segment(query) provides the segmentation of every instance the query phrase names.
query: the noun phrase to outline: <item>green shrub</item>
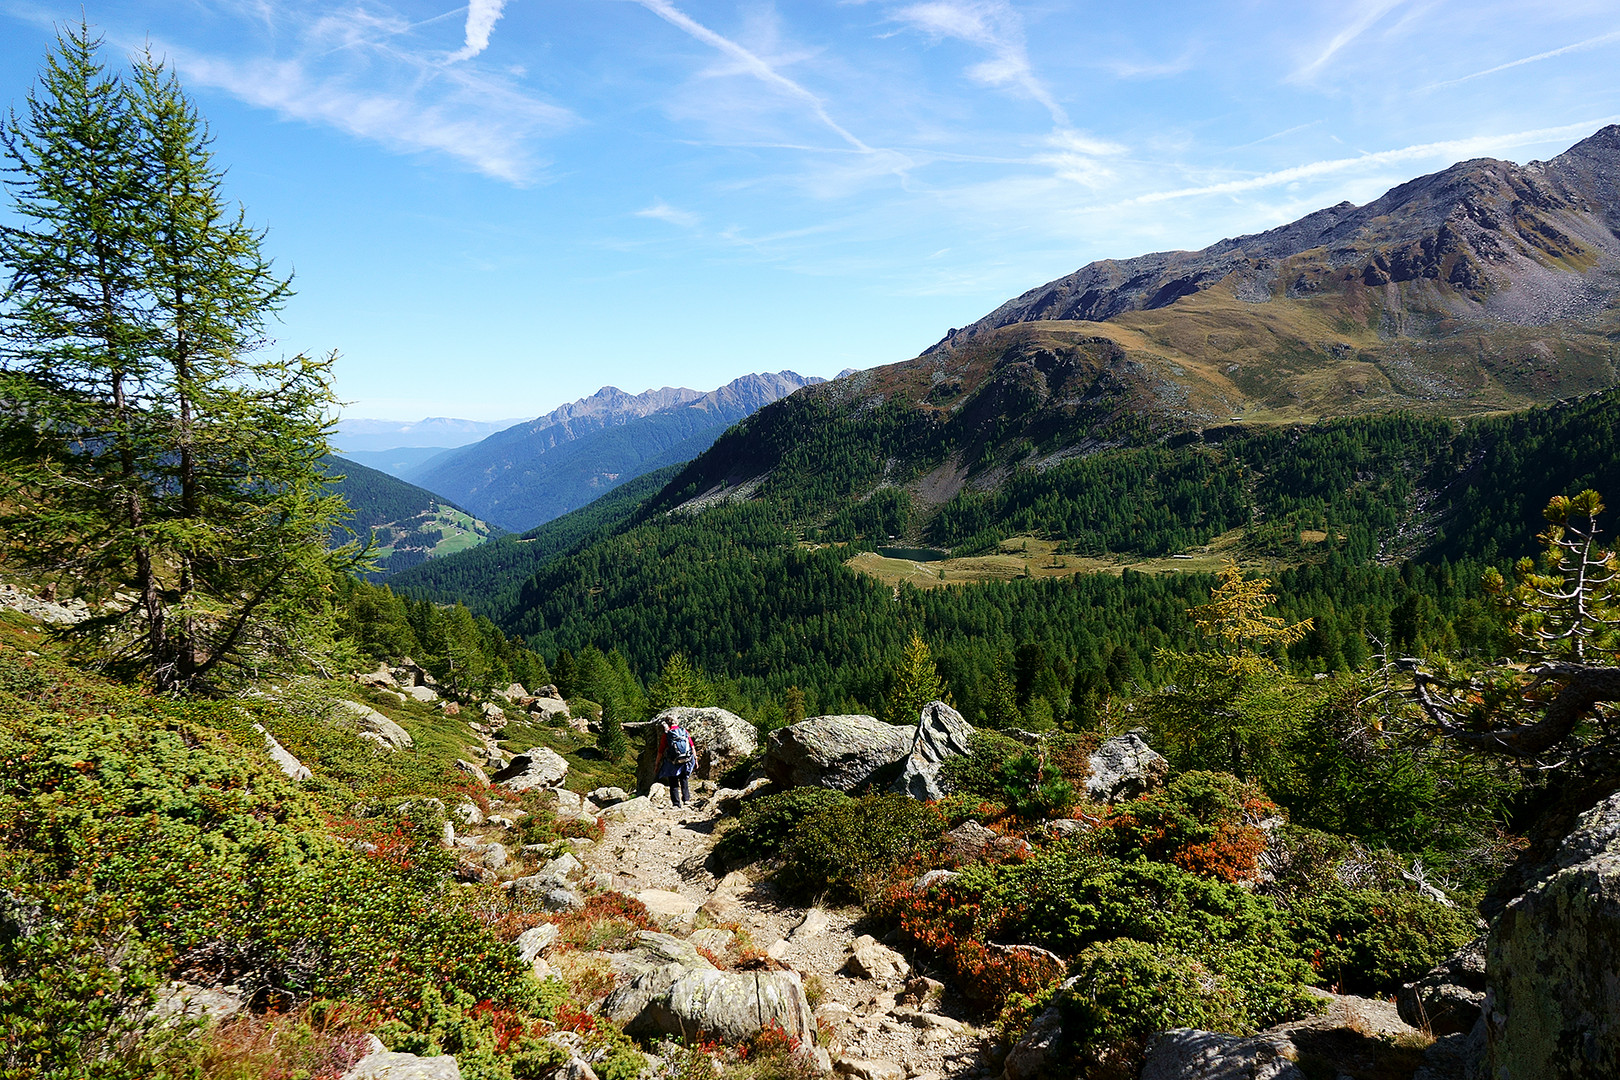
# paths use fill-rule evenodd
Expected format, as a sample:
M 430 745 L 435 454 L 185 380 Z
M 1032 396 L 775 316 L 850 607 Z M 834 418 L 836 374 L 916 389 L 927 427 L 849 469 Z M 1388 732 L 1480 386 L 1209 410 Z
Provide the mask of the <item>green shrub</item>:
M 1136 1076 L 1146 1040 L 1152 1033 L 1177 1026 L 1245 1035 L 1275 1023 L 1321 1011 L 1323 1002 L 1304 993 L 1298 983 L 1241 962 L 1223 964 L 1191 953 L 1163 948 L 1126 937 L 1090 945 L 1074 962 L 1074 981 L 1053 999 L 1066 1016 L 1063 1032 L 1071 1038 L 1070 1055 L 1088 1065 L 1087 1076 Z M 1257 984 L 1247 981 L 1257 975 L 1263 980 Z
M 532 1018 L 517 1012 L 477 1002 L 471 995 L 453 989 L 446 995 L 430 984 L 421 986 L 417 994 L 397 1004 L 394 1018 L 380 1025 L 376 1033 L 393 1051 L 428 1056 L 454 1054 L 464 1080 L 540 1080 L 568 1061 L 568 1054 L 559 1047 L 531 1034 Z
M 782 850 L 783 864 L 777 876 L 790 891 L 802 896 L 827 894 L 838 900 L 856 900 L 875 891 L 887 874 L 931 845 L 944 831 L 944 818 L 927 804 L 897 794 L 831 802 L 805 817 L 792 831 Z
M 976 730 L 970 738 L 970 754 L 948 757 L 942 765 L 941 774 L 942 785 L 947 792 L 1000 801 L 1005 783 L 1004 764 L 1028 750 L 1022 742 L 990 731 Z
M 1362 995 L 1392 993 L 1403 983 L 1420 976 L 1477 935 L 1473 921 L 1461 911 L 1429 901 L 1413 894 L 1338 886 L 1319 890 L 1303 890 L 1289 899 L 1286 926 L 1299 956 L 1308 961 L 1323 981 L 1345 993 Z
M 715 847 L 727 864 L 738 865 L 776 855 L 794 830 L 805 818 L 822 809 L 852 803 L 852 799 L 842 792 L 818 787 L 799 787 L 777 794 L 757 798 L 743 804 L 736 828 L 726 834 Z
M 1026 821 L 1036 821 L 1064 815 L 1078 799 L 1074 787 L 1046 759 L 1043 753 L 1027 750 L 1001 765 L 1002 783 L 1001 800 L 1014 814 Z

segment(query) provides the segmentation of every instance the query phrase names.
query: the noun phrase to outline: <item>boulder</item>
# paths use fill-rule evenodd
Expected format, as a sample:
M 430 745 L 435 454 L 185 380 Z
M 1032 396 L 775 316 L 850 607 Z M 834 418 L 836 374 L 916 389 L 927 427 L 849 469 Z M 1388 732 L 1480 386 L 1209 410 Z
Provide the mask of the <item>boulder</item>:
M 457 759 L 453 764 L 454 768 L 475 780 L 482 786 L 486 787 L 490 785 L 490 780 L 484 769 L 475 763 L 462 759 Z
M 1289 1049 L 1287 1041 L 1264 1035 L 1245 1038 L 1186 1028 L 1176 1028 L 1158 1034 L 1150 1040 L 1139 1080 L 1306 1080 L 1306 1074 L 1283 1054 Z M 1036 1034 L 1048 1017 L 1044 1013 L 1025 1037 L 1037 1036 L 1034 1044 L 1022 1055 L 1017 1046 L 1009 1057 L 1008 1080 L 1028 1080 L 1040 1074 L 1033 1067 L 1048 1056 L 1037 1043 L 1052 1040 L 1049 1029 Z M 1019 1063 L 1016 1075 L 1011 1067 L 1015 1060 Z
M 1044 825 L 1048 832 L 1057 839 L 1069 839 L 1082 834 L 1095 827 L 1094 823 L 1077 819 L 1067 818 L 1050 820 Z
M 451 812 L 451 817 L 465 826 L 476 826 L 484 823 L 484 815 L 477 805 L 470 801 L 462 801 Z
M 718 788 L 714 794 L 714 805 L 723 815 L 734 816 L 739 814 L 744 801 L 765 794 L 774 793 L 777 789 L 769 777 L 754 777 L 742 789 Z
M 843 970 L 857 977 L 879 981 L 887 981 L 902 977 L 910 972 L 909 964 L 898 952 L 878 943 L 868 935 L 861 935 L 851 944 L 851 954 Z
M 404 657 L 391 671 L 400 686 L 404 687 L 417 686 L 429 686 L 436 685 L 435 681 L 424 668 L 409 657 Z
M 400 685 L 385 663 L 379 663 L 378 668 L 373 672 L 356 676 L 356 681 L 363 685 L 373 687 L 378 689 L 397 690 Z
M 654 808 L 650 799 L 645 796 L 640 796 L 607 808 L 603 812 L 602 818 L 607 821 L 623 820 L 641 816 L 652 812 Z
M 533 699 L 534 695 L 530 694 L 521 684 L 515 682 L 510 684 L 504 689 L 491 691 L 492 695 L 512 703 L 520 703 Z
M 454 1057 L 449 1054 L 423 1058 L 413 1054 L 391 1052 L 381 1048 L 381 1044 L 372 1037 L 377 1047 L 343 1075 L 342 1080 L 461 1080 L 461 1073 Z
M 1468 944 L 1420 978 L 1403 986 L 1396 996 L 1400 1017 L 1411 1026 L 1428 1030 L 1437 1037 L 1469 1032 L 1480 1016 L 1485 997 L 1486 981 L 1485 939 L 1483 937 Z
M 634 898 L 645 906 L 655 922 L 661 925 L 677 926 L 684 930 L 690 930 L 694 924 L 699 903 L 675 892 L 657 889 L 649 889 L 636 894 Z
M 1169 761 L 1148 746 L 1135 731 L 1105 741 L 1090 758 L 1090 774 L 1086 783 L 1088 796 L 1094 800 L 1112 803 L 1132 798 L 1152 790 L 1162 784 L 1169 771 Z
M 509 765 L 491 777 L 492 783 L 501 784 L 514 791 L 557 787 L 565 780 L 568 770 L 567 762 L 559 755 L 546 747 L 534 747 L 514 757 Z
M 907 1070 L 901 1065 L 887 1060 L 879 1059 L 841 1058 L 834 1063 L 834 1072 L 860 1080 L 906 1080 Z
M 711 969 L 688 969 L 674 963 L 638 976 L 609 995 L 601 1006 L 601 1013 L 622 1024 L 626 1032 L 637 1037 L 672 1036 L 694 1040 L 700 1034 L 727 1044 L 743 1043 L 767 1027 L 777 1023 L 788 1037 L 805 1038 L 815 1033 L 815 1023 L 797 972 L 724 972 Z
M 555 687 L 541 687 L 541 692 L 527 704 L 527 709 L 531 715 L 543 722 L 548 722 L 559 719 L 565 721 L 572 718 L 567 702 L 555 693 Z M 544 692 L 551 689 L 550 695 Z
M 555 942 L 559 933 L 558 925 L 554 923 L 543 923 L 521 933 L 514 941 L 513 945 L 521 961 L 530 964 L 543 955 Z
M 632 796 L 622 788 L 611 787 L 600 787 L 590 792 L 588 796 L 589 800 L 599 807 L 606 807 L 629 801 Z
M 936 800 L 944 798 L 946 793 L 941 786 L 939 776 L 944 761 L 950 757 L 971 754 L 970 739 L 975 730 L 954 708 L 942 701 L 934 701 L 925 706 L 914 734 L 911 749 L 903 764 L 901 774 L 894 784 L 893 791 L 917 799 Z
M 484 702 L 480 709 L 480 716 L 483 722 L 493 729 L 498 730 L 505 725 L 507 718 L 503 709 L 492 702 Z
M 365 704 L 345 699 L 339 699 L 337 704 L 354 716 L 361 735 L 389 749 L 407 749 L 413 746 L 413 739 L 403 728 L 380 712 Z
M 262 725 L 255 723 L 252 727 L 261 734 L 265 741 L 268 755 L 287 777 L 295 782 L 300 782 L 310 779 L 312 774 L 308 768 L 282 746 Z
M 628 952 L 616 955 L 616 969 L 638 974 L 675 964 L 687 969 L 713 969 L 714 965 L 697 951 L 697 944 L 690 940 L 658 931 L 638 931 L 635 936 L 635 943 Z
M 214 988 L 173 980 L 158 989 L 156 1001 L 149 1015 L 149 1019 L 166 1024 L 174 1024 L 184 1020 L 209 1020 L 221 1022 L 240 1013 L 247 1008 L 249 995 L 240 992 L 234 987 Z
M 439 700 L 439 696 L 436 691 L 425 685 L 415 685 L 404 688 L 405 695 L 415 701 L 425 704 L 431 704 Z
M 702 780 L 716 779 L 755 753 L 759 745 L 758 733 L 751 723 L 724 709 L 677 707 L 661 711 L 651 724 L 636 725 L 644 740 L 637 765 L 637 784 L 640 791 L 650 790 L 656 778 L 654 772 L 660 731 L 658 722 L 666 717 L 673 717 L 692 737 L 697 756 L 692 778 Z
M 1003 836 L 971 820 L 942 836 L 943 854 L 960 863 L 969 863 L 985 858 L 1004 858 L 1010 855 L 1029 853 L 1032 849 L 1030 844 L 1020 838 Z
M 958 872 L 945 869 L 932 869 L 920 876 L 916 883 L 916 888 L 920 891 L 925 892 L 936 886 L 950 882 L 960 876 Z
M 1620 937 L 1620 796 L 1618 792 L 1582 815 L 1537 879 L 1523 894 L 1509 901 L 1491 928 L 1486 947 L 1486 994 L 1484 1012 L 1488 1075 L 1498 1080 L 1528 1080 L 1541 1077 L 1592 1078 L 1620 1076 Z
M 872 780 L 877 772 L 902 760 L 911 752 L 915 730 L 886 724 L 866 715 L 831 715 L 811 718 L 769 734 L 765 768 L 770 779 L 782 787 L 816 786 L 849 792 Z

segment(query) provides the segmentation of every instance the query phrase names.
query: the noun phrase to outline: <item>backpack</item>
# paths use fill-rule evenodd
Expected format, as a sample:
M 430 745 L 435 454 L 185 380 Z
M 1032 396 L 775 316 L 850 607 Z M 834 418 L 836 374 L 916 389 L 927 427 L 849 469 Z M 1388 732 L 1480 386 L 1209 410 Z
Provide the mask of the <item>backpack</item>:
M 691 737 L 682 727 L 675 727 L 668 732 L 668 748 L 670 760 L 679 767 L 685 767 L 695 764 L 695 747 Z

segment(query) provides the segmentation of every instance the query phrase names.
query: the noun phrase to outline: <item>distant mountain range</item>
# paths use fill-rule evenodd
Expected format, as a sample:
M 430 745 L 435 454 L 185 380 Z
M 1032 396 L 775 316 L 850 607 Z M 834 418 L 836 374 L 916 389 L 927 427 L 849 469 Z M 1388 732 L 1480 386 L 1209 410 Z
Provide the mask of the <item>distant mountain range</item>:
M 668 387 L 633 396 L 611 386 L 536 419 L 501 430 L 472 445 L 456 448 L 402 472 L 407 479 L 471 510 L 476 516 L 513 531 L 524 531 L 591 502 L 615 486 L 668 465 L 687 461 L 706 450 L 724 430 L 762 407 L 806 386 L 826 381 L 785 371 L 773 374 L 749 374 L 711 392 Z
M 497 421 L 476 421 L 454 418 L 430 417 L 419 421 L 402 421 L 362 418 L 346 418 L 339 421 L 333 442 L 337 453 L 355 460 L 363 460 L 357 455 L 377 451 L 391 451 L 401 448 L 433 448 L 438 451 L 466 445 L 522 421 L 516 418 Z M 380 467 L 375 462 L 367 461 L 373 467 Z

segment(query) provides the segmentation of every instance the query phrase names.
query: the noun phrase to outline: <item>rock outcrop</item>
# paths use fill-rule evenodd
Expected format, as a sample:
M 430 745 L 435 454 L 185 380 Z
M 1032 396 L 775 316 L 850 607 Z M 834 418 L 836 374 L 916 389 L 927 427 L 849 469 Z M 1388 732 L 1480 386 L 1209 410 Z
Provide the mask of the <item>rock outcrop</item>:
M 644 739 L 637 765 L 638 790 L 645 792 L 651 789 L 655 779 L 655 765 L 660 731 L 658 721 L 671 716 L 692 736 L 697 756 L 693 779 L 715 780 L 754 754 L 759 748 L 758 733 L 752 724 L 735 714 L 720 708 L 675 707 L 662 711 L 651 723 L 634 725 Z
M 728 1044 L 743 1043 L 775 1023 L 790 1037 L 803 1038 L 815 1031 L 815 1023 L 798 974 L 792 971 L 754 972 L 724 972 L 709 968 L 687 968 L 675 962 L 638 976 L 608 996 L 602 1006 L 602 1013 L 623 1025 L 627 1033 L 639 1037 L 672 1036 L 693 1039 L 700 1033 Z
M 1087 780 L 1087 794 L 1094 800 L 1113 803 L 1132 798 L 1152 790 L 1164 782 L 1169 770 L 1169 761 L 1148 746 L 1135 731 L 1105 741 L 1089 759 L 1090 775 Z
M 267 753 L 279 768 L 295 783 L 310 779 L 312 775 L 311 771 L 281 745 L 262 725 L 255 723 L 253 726 L 265 739 Z
M 412 737 L 399 725 L 382 713 L 365 704 L 346 699 L 338 699 L 337 705 L 355 718 L 360 737 L 373 742 L 386 750 L 407 749 L 413 746 Z
M 1437 1037 L 1469 1032 L 1479 1018 L 1485 998 L 1486 976 L 1485 938 L 1480 938 L 1468 944 L 1417 980 L 1404 985 L 1397 995 L 1397 1006 L 1402 1019 L 1415 1027 L 1427 1029 Z
M 942 765 L 947 758 L 971 754 L 970 740 L 975 730 L 954 708 L 942 701 L 933 701 L 924 707 L 914 734 L 911 749 L 903 764 L 901 774 L 894 784 L 894 791 L 918 799 L 937 800 L 946 796 L 939 779 Z
M 1484 1009 L 1488 1075 L 1495 1080 L 1620 1077 L 1620 935 L 1620 794 L 1615 794 L 1582 815 L 1537 882 L 1507 905 L 1490 930 L 1486 952 L 1486 994 Z
M 1160 1033 L 1150 1043 L 1140 1080 L 1306 1080 L 1306 1076 L 1295 1063 L 1285 1056 L 1286 1041 L 1264 1035 L 1245 1038 L 1186 1028 L 1177 1028 Z M 1007 1073 L 1009 1080 L 1026 1080 L 1039 1074 L 1020 1067 L 1016 1076 L 1010 1066 Z M 1009 1065 L 1023 1057 L 1018 1054 L 1022 1042 L 1009 1059 Z M 1030 1035 L 1043 1025 L 1038 1021 Z
M 491 777 L 492 783 L 502 785 L 513 791 L 523 791 L 535 788 L 553 788 L 562 785 L 568 771 L 568 763 L 559 755 L 547 747 L 533 747 L 521 754 L 515 756 L 509 765 Z
M 830 715 L 811 718 L 769 734 L 765 768 L 770 778 L 781 787 L 816 786 L 849 792 L 874 779 L 875 773 L 902 760 L 912 751 L 913 729 L 886 724 L 866 715 Z

